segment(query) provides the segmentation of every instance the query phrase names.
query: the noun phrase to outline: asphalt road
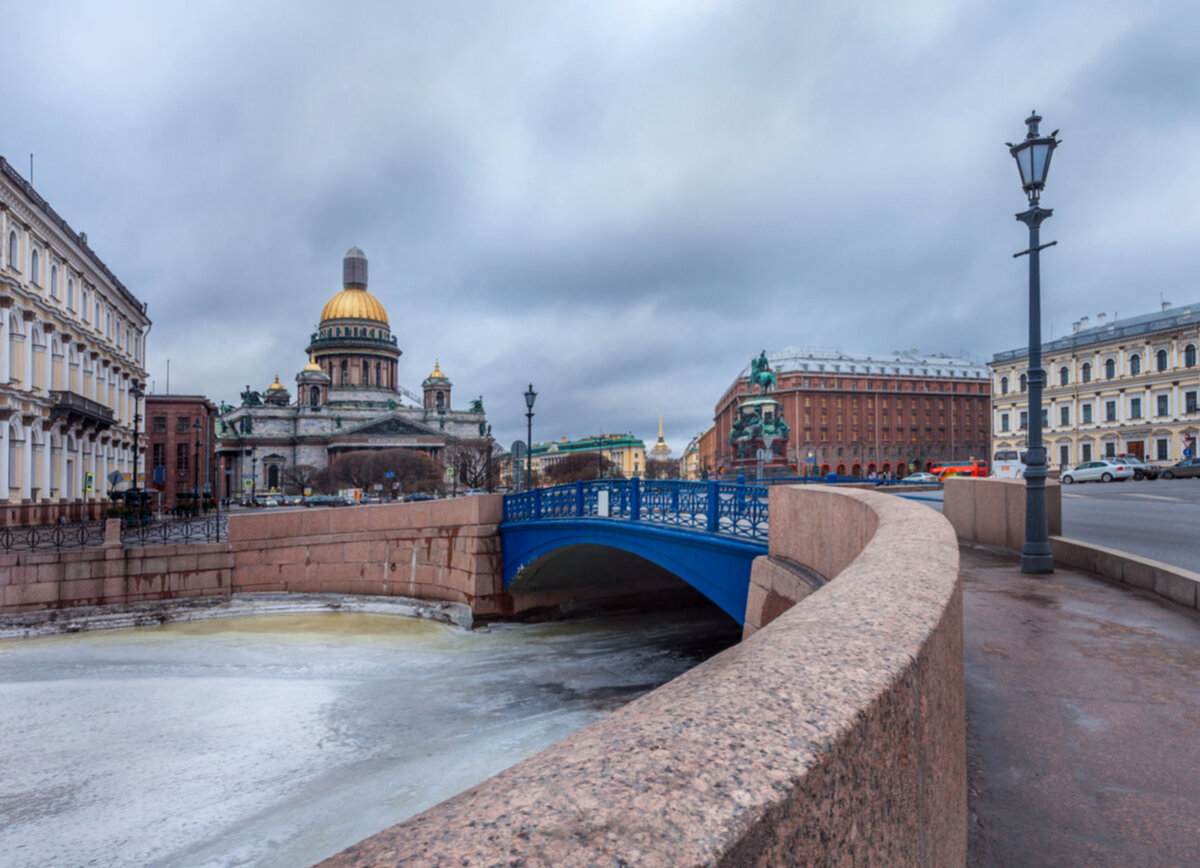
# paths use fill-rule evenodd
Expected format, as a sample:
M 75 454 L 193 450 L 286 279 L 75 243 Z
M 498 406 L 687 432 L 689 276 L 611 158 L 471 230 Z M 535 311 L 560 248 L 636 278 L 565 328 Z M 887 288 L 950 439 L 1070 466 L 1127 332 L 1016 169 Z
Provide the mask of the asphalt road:
M 1124 551 L 1200 572 L 1200 478 L 1185 479 L 1076 484 L 1062 487 L 1063 519 L 1064 536 Z

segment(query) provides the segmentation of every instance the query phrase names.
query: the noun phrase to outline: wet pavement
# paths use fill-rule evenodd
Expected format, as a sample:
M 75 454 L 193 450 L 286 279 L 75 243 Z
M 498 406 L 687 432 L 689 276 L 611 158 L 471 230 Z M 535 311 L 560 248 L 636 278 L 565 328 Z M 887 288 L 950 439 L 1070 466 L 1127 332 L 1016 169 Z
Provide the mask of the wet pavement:
M 1200 615 L 1146 593 L 1061 568 L 1047 578 L 1022 575 L 1016 554 L 963 545 L 962 552 L 968 729 L 970 866 L 1200 866 Z

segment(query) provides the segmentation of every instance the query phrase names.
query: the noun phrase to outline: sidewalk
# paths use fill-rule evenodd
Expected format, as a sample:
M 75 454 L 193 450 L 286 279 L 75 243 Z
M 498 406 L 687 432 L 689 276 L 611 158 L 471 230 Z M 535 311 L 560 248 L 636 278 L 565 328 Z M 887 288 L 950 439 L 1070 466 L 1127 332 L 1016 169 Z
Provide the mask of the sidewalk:
M 1017 555 L 963 544 L 966 699 L 968 717 L 969 861 L 970 866 L 1200 866 L 1200 617 L 1154 596 L 1062 568 L 1046 577 L 1024 576 Z

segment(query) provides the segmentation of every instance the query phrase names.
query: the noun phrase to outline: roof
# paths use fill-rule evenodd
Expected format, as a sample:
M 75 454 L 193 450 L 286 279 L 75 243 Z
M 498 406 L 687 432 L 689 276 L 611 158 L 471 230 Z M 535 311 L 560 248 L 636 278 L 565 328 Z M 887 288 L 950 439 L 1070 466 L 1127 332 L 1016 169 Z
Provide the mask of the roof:
M 1090 328 L 1082 329 L 1064 337 L 1042 344 L 1042 353 L 1048 353 L 1093 345 L 1117 339 L 1133 337 L 1200 324 L 1200 302 L 1180 308 L 1170 308 L 1143 315 L 1117 320 Z M 1028 356 L 1028 346 L 998 353 L 993 357 L 992 364 L 1010 361 Z
M 924 355 L 915 349 L 882 354 L 849 354 L 837 349 L 797 346 L 793 345 L 766 353 L 772 370 L 778 374 L 796 372 L 935 377 L 965 379 L 985 379 L 989 376 L 985 365 L 978 364 L 968 359 L 944 354 Z M 749 376 L 751 368 L 749 364 L 739 373 L 739 379 Z

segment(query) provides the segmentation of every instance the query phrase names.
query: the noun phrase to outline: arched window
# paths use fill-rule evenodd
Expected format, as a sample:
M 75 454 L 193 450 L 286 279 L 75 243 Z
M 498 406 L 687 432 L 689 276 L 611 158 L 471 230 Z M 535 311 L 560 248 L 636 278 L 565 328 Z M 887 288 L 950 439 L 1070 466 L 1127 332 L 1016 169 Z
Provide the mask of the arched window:
M 341 363 L 341 377 L 340 384 L 345 385 L 349 384 L 348 363 L 345 359 Z
M 312 386 L 314 387 L 310 387 L 309 402 L 311 406 L 318 406 L 320 402 L 320 391 L 318 387 Z
M 382 372 L 381 363 L 377 361 L 375 367 L 375 382 L 376 386 L 380 386 L 382 382 Z
M 1185 349 L 1184 356 L 1185 366 L 1190 367 L 1196 366 L 1197 362 L 1197 353 L 1196 346 L 1192 344 L 1188 344 Z
M 1069 370 L 1067 366 L 1062 366 L 1059 372 L 1060 386 L 1066 386 L 1069 382 Z
M 8 247 L 8 265 L 14 269 L 19 270 L 18 248 L 17 236 L 15 231 L 10 231 Z
M 86 288 L 81 291 L 81 309 L 84 322 L 88 322 L 90 317 L 89 300 L 89 294 Z
M 1168 355 L 1166 349 L 1159 349 L 1156 354 L 1156 370 L 1162 372 L 1167 370 L 1168 360 Z
M 445 407 L 445 395 L 441 390 L 436 393 L 436 408 L 439 410 L 443 410 Z
M 1002 395 L 1008 393 L 1009 387 L 1009 381 L 1007 377 L 1002 377 L 1000 381 L 1000 391 Z
M 68 279 L 67 288 L 67 303 L 70 310 L 75 310 L 76 306 L 75 285 L 73 279 Z
M 30 280 L 35 284 L 40 285 L 39 273 L 40 265 L 39 253 L 37 249 L 33 249 L 31 254 L 30 267 Z
M 1026 374 L 1021 374 L 1019 380 L 1019 389 L 1021 393 L 1027 391 L 1028 382 Z
M 1110 358 L 1105 361 L 1105 375 L 1107 379 L 1111 379 L 1115 377 L 1115 359 Z
M 1139 354 L 1133 354 L 1130 358 L 1130 375 L 1138 375 L 1141 371 L 1141 359 Z
M 362 364 L 362 386 L 369 386 L 369 372 L 370 371 L 369 362 L 364 360 Z
M 268 488 L 273 490 L 279 488 L 279 479 L 280 477 L 278 465 L 273 464 L 268 466 Z
M 56 299 L 59 298 L 58 275 L 58 270 L 56 265 L 52 264 L 50 271 L 50 291 L 51 297 Z
M 1086 362 L 1082 366 L 1081 373 L 1082 382 L 1087 383 L 1091 381 L 1091 364 Z

